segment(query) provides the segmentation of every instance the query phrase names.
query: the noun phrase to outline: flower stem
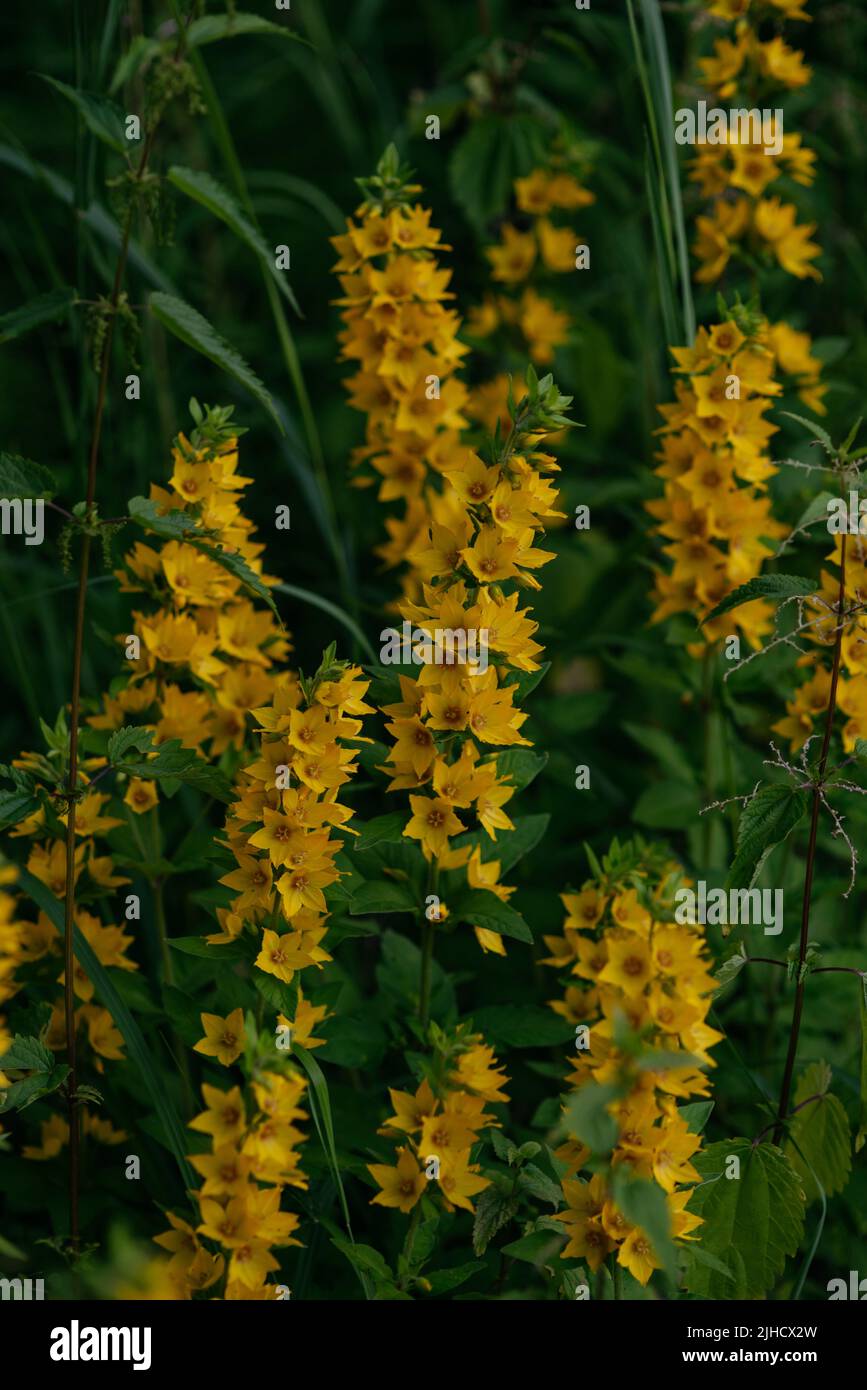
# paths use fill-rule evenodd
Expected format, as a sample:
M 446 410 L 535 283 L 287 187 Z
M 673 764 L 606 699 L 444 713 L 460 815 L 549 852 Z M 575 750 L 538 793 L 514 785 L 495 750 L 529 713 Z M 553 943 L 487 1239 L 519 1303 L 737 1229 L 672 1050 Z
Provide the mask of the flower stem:
M 847 534 L 843 533 L 841 539 L 840 572 L 837 611 L 837 620 L 830 688 L 824 733 L 816 777 L 813 785 L 811 816 L 803 895 L 798 961 L 799 967 L 788 1047 L 773 1138 L 774 1145 L 780 1143 L 788 1110 L 802 1016 L 806 981 L 803 969 L 807 953 L 812 890 L 819 818 L 822 803 L 823 785 L 835 717 L 844 621 Z

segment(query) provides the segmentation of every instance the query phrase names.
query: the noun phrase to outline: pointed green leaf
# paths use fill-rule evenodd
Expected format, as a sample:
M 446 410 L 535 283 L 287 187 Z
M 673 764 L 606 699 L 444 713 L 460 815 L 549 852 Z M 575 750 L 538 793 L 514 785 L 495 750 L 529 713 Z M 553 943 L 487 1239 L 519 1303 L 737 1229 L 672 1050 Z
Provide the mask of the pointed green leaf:
M 851 1134 L 847 1114 L 840 1100 L 828 1090 L 832 1077 L 831 1068 L 822 1060 L 807 1068 L 799 1080 L 794 1097 L 794 1115 L 791 1122 L 791 1143 L 786 1144 L 785 1151 L 793 1167 L 800 1177 L 808 1203 L 820 1198 L 816 1180 L 829 1198 L 846 1186 L 851 1168 Z
M 255 397 L 275 422 L 281 434 L 285 432 L 270 395 L 263 384 L 237 352 L 225 341 L 199 312 L 183 301 L 171 295 L 157 291 L 149 296 L 149 306 L 160 323 L 183 342 L 203 355 L 234 379 Z
M 8 342 L 48 322 L 55 322 L 67 313 L 76 300 L 76 290 L 70 287 L 62 287 L 35 297 L 19 308 L 0 315 L 0 345 Z
M 251 250 L 272 277 L 283 295 L 299 315 L 301 311 L 285 274 L 276 267 L 274 252 L 265 242 L 261 233 L 248 219 L 232 195 L 207 172 L 194 170 L 174 165 L 169 169 L 167 177 L 169 182 L 188 197 L 205 208 L 227 225 L 237 238 Z
M 51 499 L 54 495 L 54 476 L 44 467 L 20 456 L 4 452 L 0 454 L 0 497 L 12 499 Z
M 44 74 L 36 74 L 74 105 L 93 134 L 115 152 L 126 155 L 140 143 L 136 140 L 128 140 L 126 136 L 124 114 L 114 102 L 103 96 L 73 88 L 63 82 Z
M 782 600 L 794 597 L 812 595 L 817 591 L 818 581 L 795 575 L 775 574 L 755 577 L 737 588 L 719 603 L 701 622 L 706 623 L 737 607 L 760 598 L 775 600 Z
M 787 837 L 806 812 L 807 800 L 803 791 L 785 785 L 765 786 L 745 805 L 739 822 L 735 857 L 726 880 L 726 889 L 750 889 L 770 852 Z

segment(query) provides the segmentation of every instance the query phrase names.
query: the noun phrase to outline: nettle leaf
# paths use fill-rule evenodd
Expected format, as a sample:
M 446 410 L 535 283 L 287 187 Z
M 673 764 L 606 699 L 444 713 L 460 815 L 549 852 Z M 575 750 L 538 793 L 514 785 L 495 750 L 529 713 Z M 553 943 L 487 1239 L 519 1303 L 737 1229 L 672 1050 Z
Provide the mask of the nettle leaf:
M 186 543 L 203 552 L 213 561 L 228 571 L 270 608 L 279 619 L 279 614 L 269 588 L 250 566 L 240 552 L 224 548 L 219 542 L 187 535 Z
M 803 1232 L 805 1196 L 800 1178 L 783 1152 L 769 1142 L 754 1146 L 748 1138 L 734 1138 L 711 1145 L 692 1160 L 704 1180 L 693 1192 L 688 1209 L 703 1218 L 703 1224 L 697 1233 L 698 1246 L 720 1261 L 735 1278 L 723 1278 L 716 1270 L 693 1259 L 687 1267 L 687 1289 L 701 1297 L 715 1299 L 755 1299 L 763 1297 L 783 1272 L 786 1258 L 796 1254 Z M 739 1159 L 740 1177 L 725 1177 L 730 1158 Z
M 107 752 L 108 761 L 113 764 L 121 762 L 126 754 L 133 749 L 141 753 L 149 751 L 153 744 L 153 731 L 140 726 L 125 726 L 113 732 L 108 741 Z
M 452 903 L 448 904 L 451 917 L 457 921 L 462 921 L 524 942 L 533 943 L 532 933 L 523 916 L 487 889 L 470 889 L 457 897 Z
M 207 172 L 194 170 L 175 165 L 169 168 L 167 177 L 169 182 L 181 192 L 220 219 L 253 253 L 269 272 L 283 295 L 300 316 L 300 308 L 284 273 L 276 267 L 273 249 L 268 246 L 259 230 L 251 223 L 230 193 Z
M 59 1064 L 52 1067 L 50 1071 L 37 1071 L 24 1079 L 13 1083 L 0 1092 L 0 1114 L 15 1110 L 23 1110 L 43 1097 L 56 1091 L 65 1081 L 70 1069 L 67 1065 Z
M 45 467 L 20 456 L 3 452 L 0 456 L 0 497 L 14 499 L 51 499 L 54 495 L 54 477 Z
M 54 1055 L 38 1037 L 16 1035 L 9 1049 L 0 1056 L 0 1070 L 22 1070 L 42 1072 L 50 1072 L 54 1066 Z
M 38 798 L 27 790 L 0 791 L 0 829 L 4 829 L 8 826 L 17 824 L 39 809 L 40 803 Z
M 240 553 L 223 547 L 218 540 L 201 531 L 194 518 L 179 508 L 161 514 L 154 500 L 138 496 L 128 500 L 128 515 L 145 529 L 167 539 L 180 540 L 205 554 L 213 561 L 229 571 L 279 617 L 270 589 L 252 569 Z
M 197 756 L 194 750 L 183 747 L 180 740 L 174 738 L 160 745 L 156 757 L 147 761 L 133 761 L 125 760 L 117 764 L 118 769 L 132 776 L 151 779 L 169 779 L 182 782 L 227 804 L 232 799 L 232 788 L 226 776 L 218 769 Z
M 76 289 L 69 287 L 62 287 L 35 297 L 19 308 L 0 315 L 0 344 L 11 341 L 47 322 L 53 322 L 64 316 L 76 301 Z
M 128 513 L 131 519 L 146 529 L 166 539 L 184 539 L 197 529 L 195 520 L 187 513 L 179 509 L 160 514 L 157 501 L 140 496 L 135 496 L 128 501 Z
M 483 1255 L 490 1242 L 499 1230 L 513 1219 L 518 1207 L 518 1202 L 514 1195 L 502 1192 L 497 1186 L 492 1185 L 481 1193 L 476 1203 L 473 1231 L 473 1251 L 478 1256 Z
M 745 953 L 742 945 L 738 945 L 735 951 L 723 962 L 715 973 L 714 977 L 718 982 L 715 992 L 719 992 L 733 980 L 747 963 L 749 958 Z
M 759 598 L 783 600 L 799 596 L 809 596 L 817 591 L 817 581 L 800 576 L 779 574 L 755 577 L 736 589 L 719 603 L 702 621 L 706 623 L 719 616 L 735 608 Z
M 532 1163 L 528 1163 L 521 1167 L 518 1178 L 518 1189 L 527 1193 L 541 1201 L 550 1204 L 556 1209 L 562 1204 L 563 1198 L 561 1189 L 542 1170 Z
M 114 102 L 103 96 L 70 87 L 65 83 L 45 74 L 36 74 L 75 106 L 90 131 L 105 144 L 116 152 L 124 155 L 136 147 L 139 141 L 127 139 L 124 114 Z
M 799 423 L 811 436 L 814 441 L 821 442 L 830 454 L 835 454 L 835 447 L 831 438 L 827 431 L 817 423 L 791 411 L 784 411 L 780 413 Z
M 829 1093 L 832 1076 L 831 1068 L 823 1060 L 809 1066 L 799 1079 L 794 1098 L 795 1113 L 790 1126 L 790 1142 L 785 1147 L 786 1155 L 801 1179 L 808 1203 L 821 1197 L 816 1179 L 827 1197 L 845 1188 L 851 1168 L 851 1131 L 846 1111 L 838 1097 Z
M 726 880 L 726 889 L 751 888 L 770 852 L 785 839 L 806 813 L 807 799 L 803 791 L 784 785 L 765 786 L 745 805 L 739 822 L 735 857 Z
M 157 320 L 184 343 L 203 355 L 234 379 L 256 398 L 274 421 L 282 436 L 285 432 L 270 395 L 263 384 L 239 354 L 225 341 L 199 312 L 182 300 L 157 290 L 149 295 L 149 306 Z
M 187 46 L 198 47 L 223 39 L 248 35 L 255 36 L 276 37 L 308 45 L 307 41 L 295 31 L 252 13 L 237 12 L 232 14 L 204 16 L 193 21 L 187 30 L 186 39 Z

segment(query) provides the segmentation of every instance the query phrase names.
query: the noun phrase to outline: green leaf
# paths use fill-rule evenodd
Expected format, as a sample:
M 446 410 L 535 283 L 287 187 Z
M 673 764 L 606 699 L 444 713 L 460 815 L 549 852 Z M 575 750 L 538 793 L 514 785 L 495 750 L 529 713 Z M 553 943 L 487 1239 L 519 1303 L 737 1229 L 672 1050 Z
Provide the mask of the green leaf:
M 134 749 L 142 753 L 150 750 L 153 745 L 153 731 L 140 726 L 125 726 L 113 732 L 108 740 L 107 753 L 108 760 L 112 765 L 121 762 L 125 754 Z
M 389 880 L 365 881 L 354 894 L 350 902 L 349 911 L 351 915 L 371 913 L 419 912 L 420 904 L 405 885 Z
M 355 1245 L 336 1146 L 328 1084 L 322 1070 L 315 1058 L 300 1044 L 294 1042 L 292 1051 L 306 1073 L 310 1083 L 308 1098 L 311 1112 L 320 1142 L 328 1160 L 333 1178 L 338 1191 L 346 1230 L 354 1249 Z M 370 1297 L 370 1282 L 365 1267 L 354 1263 L 366 1297 Z
M 54 1066 L 55 1060 L 54 1055 L 38 1037 L 16 1035 L 10 1047 L 0 1057 L 0 1070 L 25 1070 L 41 1072 L 50 1072 Z
M 455 148 L 449 163 L 449 179 L 453 195 L 477 230 L 481 231 L 492 216 L 504 210 L 510 199 L 512 171 L 502 117 L 484 116 L 472 123 Z
M 519 790 L 526 788 L 544 768 L 548 760 L 548 754 L 538 754 L 526 748 L 510 748 L 498 754 L 496 762 L 498 778 L 508 781 Z
M 116 104 L 106 97 L 73 88 L 64 83 L 45 74 L 36 74 L 74 105 L 93 134 L 114 151 L 123 155 L 136 148 L 139 142 L 126 138 L 124 114 Z
M 196 1188 L 197 1178 L 186 1158 L 189 1142 L 183 1125 L 169 1098 L 164 1076 L 154 1063 L 141 1031 L 106 970 L 79 928 L 74 928 L 74 953 L 93 985 L 97 995 L 123 1036 L 130 1059 L 138 1068 L 181 1174 L 184 1189 Z M 64 932 L 64 907 L 36 877 L 23 868 L 19 873 L 18 884 L 48 916 L 63 938 Z
M 565 1226 L 561 1236 L 553 1230 L 547 1229 L 532 1231 L 501 1248 L 501 1253 L 511 1258 L 521 1260 L 540 1268 L 547 1263 L 553 1263 L 562 1248 L 566 1234 Z
M 767 857 L 776 846 L 784 841 L 806 812 L 807 800 L 803 791 L 784 785 L 764 786 L 744 807 L 738 826 L 736 855 L 726 880 L 726 889 L 749 889 L 755 881 Z
M 836 452 L 832 439 L 826 430 L 818 424 L 790 411 L 783 411 L 782 414 L 802 425 L 806 432 L 810 434 L 813 440 L 821 441 L 831 455 Z
M 486 1006 L 473 1011 L 473 1024 L 492 1042 L 511 1047 L 548 1047 L 561 1045 L 573 1039 L 575 1035 L 574 1025 L 551 1010 L 529 1004 L 504 1004 Z
M 618 1131 L 617 1123 L 607 1110 L 610 1104 L 620 1098 L 622 1091 L 621 1087 L 612 1083 L 589 1082 L 567 1100 L 563 1121 L 566 1132 L 597 1154 L 605 1154 L 612 1151 L 617 1141 Z
M 471 889 L 461 894 L 448 906 L 453 919 L 528 943 L 533 943 L 532 932 L 522 916 L 488 889 Z
M 685 1120 L 691 1133 L 700 1134 L 704 1131 L 707 1121 L 714 1107 L 714 1101 L 701 1101 L 699 1102 L 691 1102 L 677 1107 L 679 1116 Z
M 482 1255 L 495 1234 L 514 1217 L 517 1210 L 517 1200 L 513 1195 L 504 1193 L 497 1187 L 492 1185 L 481 1193 L 476 1202 L 473 1231 L 473 1250 L 476 1255 Z
M 677 781 L 690 785 L 695 783 L 695 768 L 686 755 L 681 744 L 670 734 L 660 728 L 642 726 L 624 722 L 621 727 L 638 745 L 651 754 L 664 769 L 670 772 Z
M 432 1272 L 425 1276 L 431 1285 L 430 1292 L 432 1296 L 450 1292 L 468 1280 L 476 1273 L 487 1268 L 484 1262 L 472 1261 L 451 1268 Z
M 166 293 L 155 291 L 149 297 L 149 306 L 159 322 L 183 342 L 206 357 L 235 380 L 255 397 L 275 422 L 281 434 L 285 432 L 270 395 L 262 383 L 236 351 L 225 341 L 199 312 L 183 301 Z
M 186 45 L 193 47 L 203 46 L 223 39 L 250 35 L 255 36 L 277 37 L 304 44 L 309 47 L 306 40 L 289 28 L 254 14 L 245 12 L 204 16 L 193 21 L 187 30 Z
M 70 287 L 61 287 L 35 297 L 19 308 L 0 315 L 0 345 L 13 340 L 45 323 L 56 321 L 67 313 L 76 300 L 76 290 Z
M 157 501 L 137 495 L 128 501 L 128 511 L 130 518 L 144 528 L 166 539 L 175 539 L 182 540 L 198 529 L 195 519 L 181 509 L 175 509 L 161 514 Z
M 207 172 L 194 170 L 175 165 L 170 167 L 167 177 L 169 182 L 180 191 L 224 222 L 240 241 L 251 250 L 271 276 L 283 295 L 300 316 L 301 311 L 284 272 L 276 268 L 274 252 L 266 243 L 261 233 L 248 219 L 232 195 Z
M 354 839 L 353 846 L 356 852 L 364 852 L 384 843 L 402 843 L 406 817 L 402 812 L 392 812 L 375 818 L 363 824 L 358 837 Z
M 14 499 L 51 499 L 55 493 L 53 475 L 44 467 L 20 456 L 3 452 L 0 456 L 0 497 Z
M 832 1077 L 831 1068 L 822 1060 L 807 1068 L 798 1082 L 794 1099 L 795 1113 L 791 1121 L 790 1140 L 784 1150 L 794 1169 L 800 1176 L 808 1203 L 819 1199 L 818 1180 L 827 1198 L 842 1190 L 847 1183 L 851 1167 L 851 1134 L 847 1114 L 840 1100 L 828 1091 Z M 810 1097 L 818 1097 L 805 1105 Z
M 376 1250 L 368 1245 L 358 1244 L 353 1244 L 342 1236 L 336 1235 L 331 1237 L 331 1242 L 350 1262 L 357 1269 L 368 1271 L 384 1281 L 393 1282 L 394 1276 L 382 1255 Z
M 211 944 L 203 937 L 195 936 L 171 937 L 168 944 L 171 948 L 188 955 L 205 958 L 217 964 L 220 960 L 233 961 L 248 959 L 250 954 L 242 942 L 234 941 L 219 945 Z
M 734 979 L 748 962 L 748 957 L 744 952 L 743 945 L 739 944 L 735 950 L 720 966 L 713 977 L 718 981 L 716 993 L 722 989 Z
M 555 1209 L 559 1207 L 563 1200 L 561 1189 L 539 1168 L 531 1162 L 521 1167 L 518 1178 L 518 1188 L 541 1201 L 552 1205 Z
M 185 542 L 205 554 L 213 561 L 228 571 L 272 610 L 279 621 L 279 615 L 269 587 L 264 582 L 238 551 L 225 548 L 220 542 L 192 535 L 186 537 Z
M 161 743 L 155 758 L 145 761 L 124 761 L 117 764 L 118 768 L 131 776 L 148 779 L 167 779 L 182 782 L 225 803 L 232 801 L 232 787 L 224 773 L 198 756 L 195 750 L 183 747 L 179 738 Z
M 633 818 L 638 824 L 657 829 L 685 829 L 695 824 L 699 811 L 699 799 L 696 784 L 671 780 L 664 780 L 647 787 L 640 795 L 633 809 Z
M 690 1197 L 689 1210 L 702 1217 L 703 1223 L 696 1236 L 701 1247 L 736 1275 L 733 1281 L 724 1280 L 710 1267 L 693 1264 L 688 1274 L 688 1289 L 703 1298 L 762 1298 L 783 1272 L 787 1256 L 795 1255 L 803 1232 L 804 1194 L 799 1177 L 781 1150 L 768 1142 L 754 1146 L 748 1138 L 736 1138 L 715 1143 L 693 1157 L 693 1164 L 705 1180 Z M 724 1171 L 731 1156 L 739 1159 L 740 1177 L 727 1178 Z
M 655 1254 L 670 1275 L 674 1276 L 676 1267 L 675 1249 L 671 1236 L 671 1219 L 665 1192 L 656 1181 L 630 1177 L 629 1172 L 622 1167 L 614 1170 L 612 1177 L 612 1189 L 614 1200 L 628 1222 L 639 1227 L 647 1234 Z
M 53 1065 L 50 1071 L 37 1071 L 22 1080 L 14 1082 L 0 1092 L 0 1113 L 23 1110 L 43 1097 L 55 1091 L 64 1083 L 71 1069 L 65 1064 Z
M 783 600 L 798 596 L 806 596 L 814 594 L 817 589 L 817 581 L 800 576 L 779 574 L 755 577 L 737 588 L 719 603 L 702 621 L 705 623 L 735 608 L 759 598 Z
M 0 829 L 4 829 L 8 826 L 17 824 L 39 809 L 40 803 L 36 796 L 25 790 L 0 791 Z
M 837 500 L 830 491 L 822 490 L 812 499 L 798 520 L 794 529 L 797 532 L 808 528 L 820 520 L 827 521 L 828 517 L 827 505 L 831 501 Z

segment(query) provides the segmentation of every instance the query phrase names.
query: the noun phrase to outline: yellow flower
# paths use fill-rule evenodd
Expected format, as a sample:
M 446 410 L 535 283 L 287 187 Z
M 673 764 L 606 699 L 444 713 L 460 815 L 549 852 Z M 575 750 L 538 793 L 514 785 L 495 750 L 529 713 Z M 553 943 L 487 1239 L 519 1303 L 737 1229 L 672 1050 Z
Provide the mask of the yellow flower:
M 502 241 L 500 246 L 493 246 L 485 249 L 485 253 L 492 266 L 492 278 L 500 283 L 517 284 L 526 279 L 533 267 L 537 254 L 536 242 L 532 233 L 522 233 L 509 224 L 504 224 L 501 233 Z
M 215 1058 L 224 1066 L 229 1066 L 241 1055 L 245 1046 L 245 1032 L 243 1011 L 239 1006 L 224 1018 L 213 1014 L 201 1013 L 201 1021 L 206 1035 L 194 1045 L 194 1050 L 206 1056 Z
M 381 1164 L 367 1165 L 368 1170 L 382 1190 L 372 1199 L 372 1203 L 399 1209 L 405 1213 L 410 1212 L 426 1190 L 426 1179 L 415 1157 L 408 1148 L 402 1147 L 398 1149 L 398 1161 L 394 1166 Z
M 158 802 L 158 797 L 155 779 L 144 779 L 131 776 L 123 801 L 136 814 L 143 814 L 155 807 Z

